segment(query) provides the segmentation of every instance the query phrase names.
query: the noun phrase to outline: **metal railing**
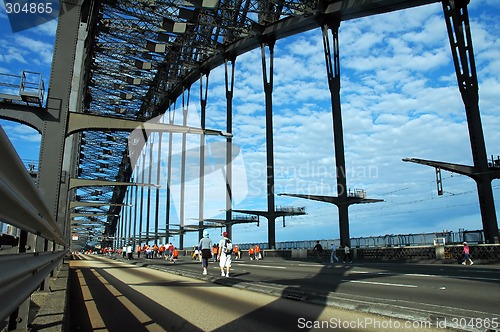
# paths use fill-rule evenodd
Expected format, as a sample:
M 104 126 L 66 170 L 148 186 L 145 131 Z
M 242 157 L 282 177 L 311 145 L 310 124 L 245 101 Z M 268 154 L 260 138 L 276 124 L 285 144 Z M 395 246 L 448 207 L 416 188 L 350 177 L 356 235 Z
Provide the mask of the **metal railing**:
M 2 227 L 7 223 L 10 229 L 18 229 L 11 232 L 9 239 L 16 239 L 9 246 L 0 246 L 0 299 L 2 299 L 2 305 L 0 309 L 0 326 L 8 320 L 10 325 L 28 321 L 28 317 L 19 317 L 28 314 L 28 310 L 18 310 L 21 305 L 28 303 L 31 293 L 46 286 L 44 282 L 62 262 L 64 255 L 68 253 L 67 246 L 68 242 L 63 234 L 29 173 L 2 128 L 0 126 L 0 154 L 2 158 L 0 165 L 0 221 Z
M 44 103 L 45 89 L 45 85 L 41 73 L 28 71 L 22 71 L 21 75 L 17 75 L 2 73 L 0 73 L 0 100 L 11 102 L 33 104 L 42 107 Z
M 480 244 L 484 242 L 484 234 L 482 230 L 462 230 L 458 232 L 447 231 L 430 233 L 402 234 L 394 234 L 378 236 L 360 237 L 351 238 L 351 248 L 373 248 L 396 247 L 421 246 L 434 246 L 434 238 L 443 238 L 446 244 L 458 244 L 466 241 L 475 244 Z M 276 243 L 276 250 L 307 249 L 313 248 L 317 240 L 302 240 L 300 241 L 284 241 Z M 337 247 L 341 247 L 340 239 L 320 239 L 320 244 L 325 248 L 329 248 L 333 242 Z M 257 244 L 264 249 L 271 249 L 266 242 L 260 242 L 258 243 L 245 243 L 239 244 L 240 248 L 246 249 Z

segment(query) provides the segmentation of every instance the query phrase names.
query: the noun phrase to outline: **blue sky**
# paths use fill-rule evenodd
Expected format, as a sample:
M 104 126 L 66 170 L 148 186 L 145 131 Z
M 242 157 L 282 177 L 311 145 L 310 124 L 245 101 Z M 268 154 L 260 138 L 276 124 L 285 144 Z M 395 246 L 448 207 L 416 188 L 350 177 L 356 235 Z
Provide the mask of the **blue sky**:
M 457 85 L 441 4 L 437 4 L 345 22 L 340 25 L 341 93 L 348 186 L 352 189 L 365 189 L 369 198 L 384 199 L 383 203 L 356 205 L 350 208 L 350 232 L 352 237 L 391 234 L 402 234 L 464 229 L 474 230 L 482 228 L 475 182 L 463 176 L 442 172 L 444 196 L 437 196 L 434 168 L 402 162 L 403 157 L 412 157 L 472 165 L 472 159 L 464 108 Z M 275 46 L 274 112 L 276 192 L 308 194 L 336 195 L 330 94 L 327 87 L 321 31 L 317 29 L 279 42 Z M 260 50 L 255 50 L 236 59 L 233 141 L 240 149 L 239 179 L 246 179 L 235 184 L 234 190 L 242 194 L 234 208 L 263 210 L 267 208 L 265 196 L 265 122 Z M 488 155 L 500 155 L 500 124 L 498 96 L 500 89 L 500 10 L 494 0 L 471 1 L 469 11 L 480 92 L 480 107 Z M 0 38 L 0 73 L 20 74 L 23 69 L 42 72 L 47 87 L 56 25 L 53 21 L 22 32 L 12 34 L 3 8 L 0 12 Z M 326 239 L 339 237 L 337 207 L 329 204 L 281 196 L 276 198 L 276 205 L 306 206 L 308 215 L 288 218 L 284 229 L 279 219 L 276 224 L 276 241 Z M 225 130 L 225 97 L 223 68 L 210 72 L 206 127 Z M 1 121 L 2 125 L 18 150 L 22 159 L 37 159 L 40 137 L 35 131 L 17 124 Z M 233 240 L 242 243 L 267 241 L 267 221 L 262 221 L 259 228 L 252 224 L 234 226 Z M 198 217 L 197 179 L 186 187 L 186 219 Z M 210 217 L 225 207 L 224 199 L 209 194 L 218 193 L 215 186 L 208 189 L 205 217 Z M 196 82 L 192 89 L 189 125 L 198 127 L 197 108 L 199 86 Z M 185 245 L 196 242 L 197 233 L 185 237 Z M 190 147 L 199 144 L 199 137 L 190 137 Z M 494 195 L 498 197 L 498 181 L 493 181 Z M 182 119 L 179 113 L 175 122 L 180 124 Z

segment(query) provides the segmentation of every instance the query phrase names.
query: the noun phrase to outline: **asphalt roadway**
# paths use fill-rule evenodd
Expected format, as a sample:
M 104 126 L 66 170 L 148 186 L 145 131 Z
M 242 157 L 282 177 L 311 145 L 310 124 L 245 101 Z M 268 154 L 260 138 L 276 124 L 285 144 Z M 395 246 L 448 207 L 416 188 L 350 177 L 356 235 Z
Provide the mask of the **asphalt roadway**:
M 128 261 L 119 256 L 80 255 L 70 262 L 71 293 L 71 331 L 257 331 L 292 331 L 339 330 L 362 331 L 439 331 L 445 330 L 482 331 L 500 330 L 500 264 L 466 266 L 455 264 L 430 263 L 426 264 L 356 262 L 349 264 L 267 258 L 259 261 L 233 260 L 230 278 L 222 277 L 217 263 L 210 262 L 208 275 L 202 275 L 201 263 L 184 256 L 175 263 L 162 259 L 135 259 Z

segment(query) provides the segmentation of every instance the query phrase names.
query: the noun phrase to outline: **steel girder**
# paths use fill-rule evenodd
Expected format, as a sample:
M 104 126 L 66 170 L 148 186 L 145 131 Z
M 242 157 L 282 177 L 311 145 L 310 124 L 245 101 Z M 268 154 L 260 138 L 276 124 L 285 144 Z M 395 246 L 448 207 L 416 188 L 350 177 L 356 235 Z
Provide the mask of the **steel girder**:
M 94 15 L 87 20 L 92 23 L 87 40 L 88 52 L 85 64 L 83 106 L 83 113 L 127 119 L 146 121 L 167 111 L 184 92 L 205 73 L 231 59 L 260 46 L 263 41 L 269 38 L 276 40 L 319 27 L 319 23 L 327 19 L 345 20 L 438 2 L 434 0 L 290 0 L 108 0 L 95 3 Z M 84 141 L 79 150 L 79 161 L 80 177 L 87 179 L 105 179 L 123 182 L 129 182 L 132 171 L 126 148 L 127 133 L 111 132 L 83 132 Z M 78 189 L 78 198 L 82 201 L 97 201 L 122 203 L 125 196 L 125 187 L 87 187 Z M 105 151 L 102 144 L 110 134 L 117 137 L 116 144 L 110 144 Z M 109 207 L 109 214 L 119 214 L 121 205 Z M 109 224 L 116 225 L 117 217 L 109 217 Z

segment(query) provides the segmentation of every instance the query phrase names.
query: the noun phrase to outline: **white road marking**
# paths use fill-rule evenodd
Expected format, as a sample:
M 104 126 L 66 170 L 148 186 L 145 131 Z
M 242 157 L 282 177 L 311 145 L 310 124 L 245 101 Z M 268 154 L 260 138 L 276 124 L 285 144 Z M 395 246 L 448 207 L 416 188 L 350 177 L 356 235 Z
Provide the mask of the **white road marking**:
M 263 265 L 259 265 L 243 263 L 242 265 L 246 266 L 259 267 L 271 268 L 278 269 L 286 269 L 286 267 L 282 266 L 275 266 Z M 235 263 L 234 260 L 233 263 Z
M 321 267 L 321 268 L 325 267 L 324 265 L 314 264 L 297 264 L 298 266 L 313 267 Z
M 369 274 L 382 275 L 405 276 L 421 277 L 444 278 L 451 278 L 468 280 L 472 280 L 495 281 L 500 281 L 500 279 L 498 278 L 479 277 L 471 276 L 467 276 L 445 275 L 441 275 L 414 273 L 401 273 L 381 272 L 359 271 L 349 271 L 349 274 Z
M 353 280 L 349 280 L 343 279 L 342 282 L 360 283 L 365 284 L 379 285 L 386 286 L 404 287 L 409 288 L 416 288 L 419 287 L 415 285 L 401 284 L 385 283 L 379 282 L 365 281 Z

